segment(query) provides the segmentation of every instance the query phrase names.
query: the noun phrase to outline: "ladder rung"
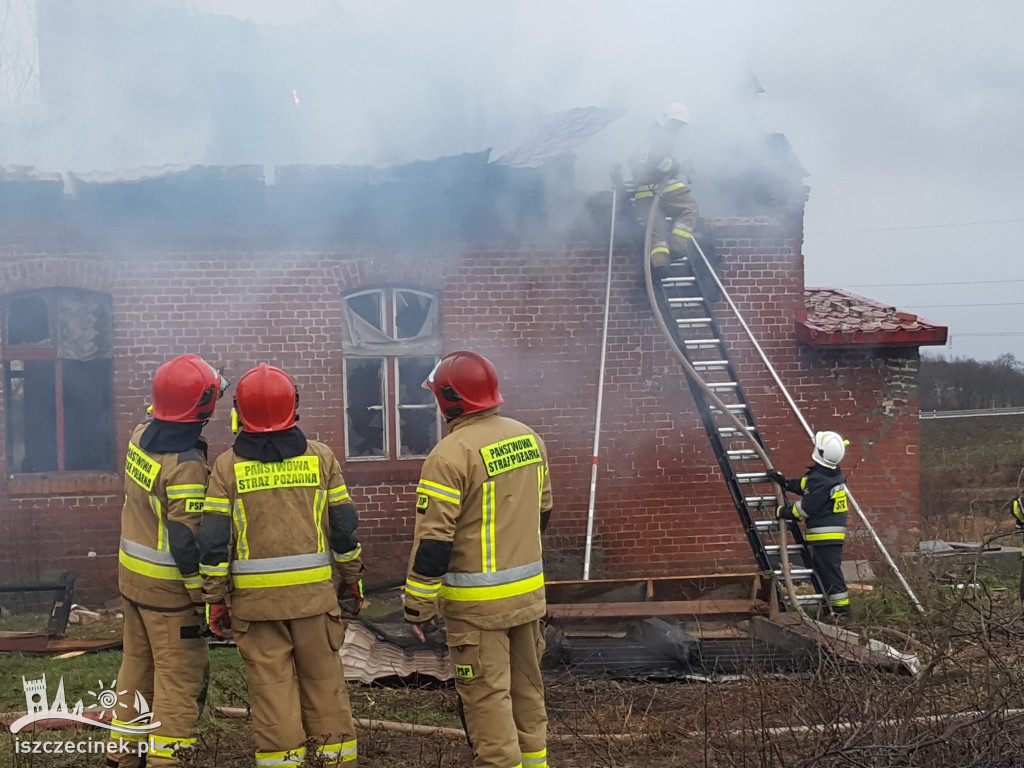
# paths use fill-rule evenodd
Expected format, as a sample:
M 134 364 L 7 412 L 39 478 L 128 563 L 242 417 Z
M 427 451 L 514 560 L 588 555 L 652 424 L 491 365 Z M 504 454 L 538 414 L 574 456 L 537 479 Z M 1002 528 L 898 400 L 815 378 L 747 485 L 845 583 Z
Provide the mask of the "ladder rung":
M 742 403 L 738 404 L 726 404 L 727 410 L 731 412 L 740 412 L 745 411 L 747 406 Z M 717 412 L 721 412 L 716 406 L 712 405 L 710 409 Z
M 718 427 L 718 432 L 723 437 L 738 436 L 742 433 L 734 427 Z M 744 431 L 751 432 L 755 431 L 755 427 L 751 426 L 746 426 Z
M 663 277 L 661 280 L 662 285 L 676 286 L 677 285 L 691 285 L 695 283 L 695 278 L 691 276 L 689 277 L 670 277 Z
M 741 481 L 755 482 L 768 480 L 769 478 L 765 472 L 745 472 L 736 474 L 737 479 Z
M 679 307 L 689 305 L 704 303 L 704 299 L 700 296 L 694 297 L 683 297 L 669 298 L 668 301 L 669 305 L 673 307 Z
M 710 325 L 712 321 L 711 318 L 705 317 L 700 318 L 676 318 L 677 325 L 681 327 L 690 326 L 695 326 Z
M 819 603 L 823 602 L 825 596 L 819 593 L 818 594 L 800 595 L 797 596 L 798 602 L 802 604 Z
M 757 452 L 752 449 L 735 449 L 733 450 L 727 450 L 728 457 L 733 460 L 738 459 L 757 457 Z
M 722 369 L 727 368 L 729 364 L 729 360 L 708 360 L 706 361 L 693 361 L 692 365 L 697 370 L 705 371 Z
M 715 346 L 721 344 L 720 339 L 713 338 L 709 339 L 684 340 L 684 345 L 689 348 L 694 347 Z
M 779 555 L 781 547 L 777 544 L 765 544 L 764 548 L 767 554 L 772 555 Z M 795 554 L 799 554 L 803 552 L 803 547 L 798 544 L 790 544 L 786 546 L 789 553 Z
M 708 388 L 714 391 L 720 391 L 734 390 L 738 388 L 738 382 L 706 382 Z
M 805 568 L 790 568 L 790 578 L 804 580 L 811 578 L 813 575 L 813 569 Z M 775 576 L 782 578 L 783 574 L 781 568 L 774 571 Z
M 776 496 L 771 495 L 756 495 L 745 497 L 745 501 L 748 506 L 756 506 L 762 503 L 770 503 L 777 502 Z
M 754 520 L 754 526 L 759 532 L 763 532 L 771 530 L 778 530 L 779 521 L 775 519 L 769 519 L 767 520 Z

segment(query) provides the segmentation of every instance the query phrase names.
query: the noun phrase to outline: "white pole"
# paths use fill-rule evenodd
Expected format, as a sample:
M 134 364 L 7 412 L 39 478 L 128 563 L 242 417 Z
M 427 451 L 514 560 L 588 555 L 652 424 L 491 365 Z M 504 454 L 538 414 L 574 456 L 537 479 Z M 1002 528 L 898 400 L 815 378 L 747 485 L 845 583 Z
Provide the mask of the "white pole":
M 694 244 L 709 273 L 765 365 L 783 394 L 788 403 L 809 437 L 814 438 L 814 433 L 754 335 L 720 280 L 700 246 L 694 238 Z M 917 610 L 923 614 L 924 609 L 880 538 L 851 492 L 847 489 L 848 499 L 888 564 L 895 574 Z
M 610 233 L 603 326 L 597 399 L 592 464 L 592 475 L 591 479 L 583 576 L 583 580 L 589 580 L 590 572 L 596 497 L 603 398 L 603 391 L 606 367 L 606 355 L 608 334 L 615 232 L 617 213 L 617 188 L 612 189 L 612 199 Z

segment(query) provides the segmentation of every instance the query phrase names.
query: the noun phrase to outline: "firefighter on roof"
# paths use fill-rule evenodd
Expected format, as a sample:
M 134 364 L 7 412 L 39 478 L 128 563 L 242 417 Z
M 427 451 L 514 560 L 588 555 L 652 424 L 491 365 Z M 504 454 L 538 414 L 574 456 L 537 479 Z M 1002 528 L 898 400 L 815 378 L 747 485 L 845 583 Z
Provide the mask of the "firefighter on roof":
M 363 601 L 361 547 L 356 537 L 357 514 L 346 489 L 339 462 L 327 445 L 307 438 L 296 425 L 298 397 L 294 382 L 283 370 L 262 363 L 238 380 L 235 405 L 241 428 L 232 449 L 219 456 L 213 466 L 199 536 L 204 598 L 209 605 L 209 628 L 220 636 L 229 628 L 245 663 L 258 767 L 273 768 L 302 764 L 308 738 L 316 741 L 316 765 L 356 765 L 356 738 L 340 656 L 345 630 L 338 599 L 349 603 L 348 613 L 356 615 Z
M 683 128 L 689 124 L 689 112 L 682 103 L 672 103 L 650 127 L 647 140 L 629 156 L 629 164 L 633 179 L 633 198 L 636 210 L 645 227 L 656 193 L 660 191 L 660 215 L 654 220 L 649 258 L 657 279 L 669 265 L 670 248 L 683 255 L 687 252 L 698 216 L 698 210 L 687 183 L 682 180 L 686 175 L 684 168 L 673 156 L 675 139 Z M 617 167 L 613 174 L 613 179 L 618 187 L 624 187 Z
M 123 661 L 117 676 L 119 701 L 113 712 L 114 739 L 134 744 L 146 737 L 115 730 L 140 714 L 135 708 L 136 692 L 152 704 L 153 720 L 161 724 L 148 738 L 148 766 L 178 766 L 178 750 L 187 750 L 196 742 L 196 728 L 208 672 L 208 648 L 200 633 L 202 600 L 196 532 L 200 523 L 208 476 L 207 445 L 201 434 L 228 382 L 199 356 L 186 353 L 160 366 L 153 378 L 152 420 L 135 428 L 128 444 L 119 554 L 119 588 L 124 600 Z M 141 765 L 137 747 L 132 753 L 110 755 L 108 764 L 127 768 Z
M 803 521 L 806 527 L 805 538 L 810 547 L 813 567 L 826 593 L 833 612 L 840 616 L 850 614 L 850 600 L 841 566 L 843 545 L 846 537 L 848 502 L 844 476 L 838 464 L 844 459 L 847 442 L 836 432 L 817 432 L 812 453 L 813 463 L 802 478 L 787 479 L 780 471 L 773 469 L 767 474 L 787 491 L 802 496 L 800 501 L 779 506 L 777 514 L 780 519 Z
M 405 617 L 421 640 L 437 614 L 440 599 L 468 737 L 474 750 L 475 765 L 495 768 L 546 767 L 546 716 L 540 665 L 545 639 L 540 621 L 546 611 L 541 541 L 552 507 L 546 448 L 538 435 L 526 425 L 498 414 L 501 402 L 496 371 L 487 359 L 469 352 L 453 352 L 442 359 L 424 384 L 435 396 L 448 425 L 448 435 L 437 444 L 424 463 L 417 491 L 415 537 L 405 593 Z

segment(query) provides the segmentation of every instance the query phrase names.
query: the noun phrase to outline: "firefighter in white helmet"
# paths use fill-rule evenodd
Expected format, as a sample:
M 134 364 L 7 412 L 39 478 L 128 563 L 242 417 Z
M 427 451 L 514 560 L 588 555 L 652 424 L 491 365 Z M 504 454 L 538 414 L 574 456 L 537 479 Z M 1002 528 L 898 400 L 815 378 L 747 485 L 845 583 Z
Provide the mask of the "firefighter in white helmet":
M 649 257 L 657 279 L 663 275 L 669 264 L 670 249 L 684 255 L 687 251 L 698 216 L 698 209 L 687 183 L 681 179 L 687 176 L 684 168 L 673 156 L 675 139 L 689 123 L 689 113 L 685 105 L 677 102 L 669 105 L 658 119 L 651 123 L 646 141 L 629 156 L 629 164 L 633 178 L 633 198 L 636 211 L 645 227 L 656 195 L 660 191 L 660 216 L 654 221 Z M 617 187 L 624 187 L 618 167 L 611 176 Z
M 803 497 L 798 501 L 779 506 L 777 514 L 780 519 L 803 521 L 806 527 L 805 538 L 811 549 L 812 565 L 828 598 L 833 613 L 839 617 L 850 613 L 850 601 L 841 566 L 843 545 L 846 537 L 847 515 L 849 506 L 844 476 L 839 464 L 843 460 L 848 442 L 834 431 L 816 432 L 812 458 L 813 462 L 802 478 L 788 479 L 777 469 L 768 470 L 769 477 L 787 491 Z

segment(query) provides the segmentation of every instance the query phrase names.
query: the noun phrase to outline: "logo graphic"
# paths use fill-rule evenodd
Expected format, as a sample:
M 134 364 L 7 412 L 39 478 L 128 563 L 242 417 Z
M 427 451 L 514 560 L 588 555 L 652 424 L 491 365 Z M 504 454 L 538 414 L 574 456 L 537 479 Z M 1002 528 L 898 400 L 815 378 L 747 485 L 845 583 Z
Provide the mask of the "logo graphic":
M 161 726 L 159 721 L 153 721 L 153 714 L 144 696 L 136 691 L 132 707 L 137 714 L 129 720 L 130 708 L 119 700 L 128 690 L 116 690 L 116 679 L 105 687 L 102 680 L 98 681 L 99 692 L 88 692 L 96 701 L 88 706 L 89 711 L 98 710 L 99 719 L 105 717 L 108 711 L 117 722 L 117 726 L 84 716 L 86 708 L 80 698 L 69 712 L 66 702 L 63 677 L 60 682 L 51 707 L 48 699 L 45 674 L 38 680 L 26 680 L 23 676 L 23 687 L 26 700 L 27 714 L 11 724 L 10 731 L 15 735 L 29 725 L 43 720 L 58 719 L 100 727 L 123 734 L 146 734 Z M 129 711 L 121 715 L 116 711 L 120 708 Z

